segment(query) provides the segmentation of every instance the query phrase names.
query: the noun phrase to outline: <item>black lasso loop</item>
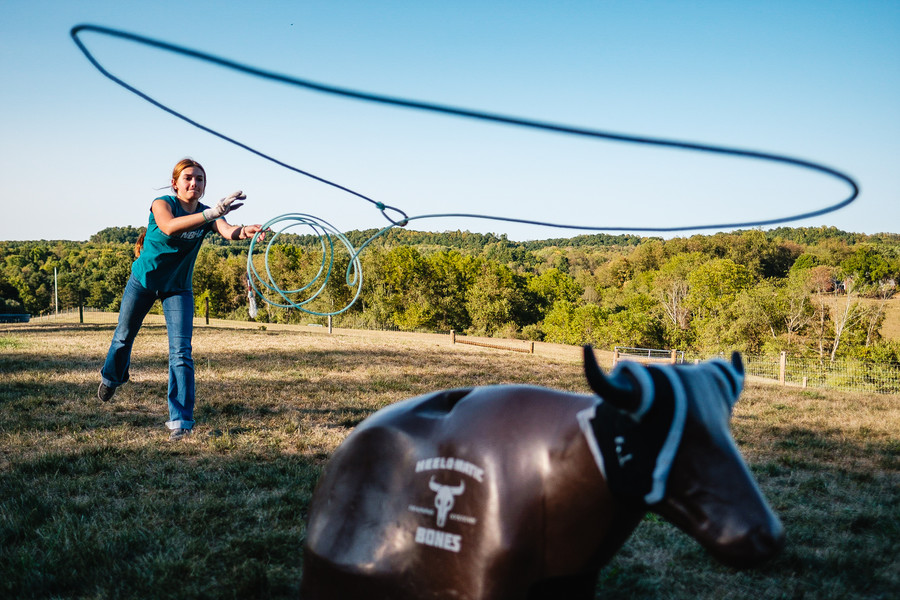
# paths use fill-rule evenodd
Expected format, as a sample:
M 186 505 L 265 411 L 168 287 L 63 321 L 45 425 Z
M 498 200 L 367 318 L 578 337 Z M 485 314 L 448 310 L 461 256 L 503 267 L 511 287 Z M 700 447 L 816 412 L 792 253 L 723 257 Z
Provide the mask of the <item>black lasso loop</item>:
M 410 219 L 406 212 L 398 208 L 384 204 L 379 202 L 380 203 L 376 203 L 377 208 L 381 211 L 382 215 L 394 226 L 405 227 L 408 223 Z M 387 211 L 392 211 L 398 213 L 403 216 L 398 220 L 392 219 Z
M 806 219 L 836 211 L 852 203 L 859 196 L 859 187 L 850 176 L 829 167 L 813 162 L 778 154 L 673 140 L 608 132 L 406 99 L 379 95 L 318 83 L 268 71 L 188 48 L 112 28 L 86 24 L 72 27 L 70 33 L 75 43 L 93 65 L 104 75 L 121 86 L 161 109 L 207 132 L 274 163 L 382 207 L 382 213 L 393 226 L 403 226 L 413 219 L 463 217 L 521 223 L 560 228 L 599 231 L 638 231 L 671 232 L 712 229 L 727 229 L 766 226 Z M 79 38 L 80 32 L 92 32 L 150 46 L 255 76 L 323 93 L 365 101 L 551 132 L 614 141 L 733 156 L 778 163 L 814 171 L 839 179 L 850 186 L 851 194 L 842 201 L 815 210 L 782 217 L 740 222 L 663 227 L 629 226 L 598 226 L 565 224 L 481 214 L 451 213 L 407 217 L 403 211 L 382 204 L 363 194 L 288 164 L 199 123 L 156 100 L 108 72 L 93 56 Z M 398 221 L 390 218 L 385 211 L 385 207 L 400 212 L 405 217 Z

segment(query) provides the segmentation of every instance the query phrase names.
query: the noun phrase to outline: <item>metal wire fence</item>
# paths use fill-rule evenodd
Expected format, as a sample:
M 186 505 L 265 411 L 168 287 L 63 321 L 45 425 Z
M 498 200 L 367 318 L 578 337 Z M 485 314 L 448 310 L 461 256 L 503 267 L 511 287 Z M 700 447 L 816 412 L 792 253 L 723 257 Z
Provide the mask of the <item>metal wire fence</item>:
M 890 394 L 900 394 L 900 365 L 891 363 L 877 363 L 848 359 L 837 359 L 833 362 L 827 357 L 822 359 L 792 356 L 786 353 L 779 355 L 742 355 L 745 372 L 749 377 L 785 386 Z M 710 356 L 692 356 L 688 362 L 694 362 L 712 357 Z M 717 355 L 721 358 L 730 358 L 723 355 Z
M 789 386 L 829 389 L 858 392 L 869 392 L 891 394 L 900 394 L 900 365 L 887 363 L 873 363 L 847 359 L 839 359 L 832 362 L 828 359 L 805 358 L 788 356 L 783 360 L 778 356 L 749 356 L 744 356 L 745 368 L 748 375 L 770 380 Z
M 69 308 L 58 311 L 36 316 L 32 316 L 29 322 L 34 323 L 56 322 L 67 323 L 106 324 L 116 324 L 118 320 L 118 313 L 89 307 L 84 307 L 80 309 L 76 308 Z M 155 313 L 157 311 L 153 311 L 145 317 L 144 323 L 160 324 L 164 324 L 165 320 L 164 315 Z
M 615 362 L 622 360 L 633 360 L 641 362 L 659 362 L 680 363 L 684 362 L 684 351 L 657 349 L 616 346 L 614 348 Z

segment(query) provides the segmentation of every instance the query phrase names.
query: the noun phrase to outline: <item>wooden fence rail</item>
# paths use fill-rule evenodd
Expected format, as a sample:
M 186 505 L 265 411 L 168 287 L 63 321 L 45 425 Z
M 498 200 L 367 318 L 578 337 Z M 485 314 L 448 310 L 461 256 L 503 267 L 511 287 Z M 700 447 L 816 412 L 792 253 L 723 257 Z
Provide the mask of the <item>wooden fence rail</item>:
M 526 342 L 526 347 L 518 346 L 513 346 L 478 340 L 469 339 L 457 336 L 456 332 L 452 330 L 450 331 L 451 344 L 464 344 L 502 350 L 525 353 L 534 354 L 534 341 Z

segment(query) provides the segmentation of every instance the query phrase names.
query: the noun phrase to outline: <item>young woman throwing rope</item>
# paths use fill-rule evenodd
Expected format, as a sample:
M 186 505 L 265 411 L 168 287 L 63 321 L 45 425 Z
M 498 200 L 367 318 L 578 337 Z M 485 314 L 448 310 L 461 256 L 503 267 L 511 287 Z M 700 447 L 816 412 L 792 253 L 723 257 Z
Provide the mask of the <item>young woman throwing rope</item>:
M 190 435 L 194 424 L 195 385 L 191 343 L 194 311 L 192 280 L 194 265 L 204 237 L 213 230 L 226 239 L 236 240 L 250 238 L 262 229 L 259 224 L 240 226 L 228 224 L 224 216 L 242 205 L 245 195 L 238 191 L 219 201 L 212 207 L 200 203 L 206 184 L 206 172 L 198 162 L 187 157 L 176 164 L 172 174 L 171 187 L 175 194 L 156 198 L 151 204 L 149 221 L 142 250 L 132 266 L 132 272 L 123 294 L 117 326 L 101 374 L 101 382 L 96 396 L 105 402 L 111 399 L 117 387 L 127 382 L 133 342 L 147 313 L 157 298 L 161 301 L 166 321 L 169 344 L 168 427 L 171 431 L 169 439 L 175 441 Z

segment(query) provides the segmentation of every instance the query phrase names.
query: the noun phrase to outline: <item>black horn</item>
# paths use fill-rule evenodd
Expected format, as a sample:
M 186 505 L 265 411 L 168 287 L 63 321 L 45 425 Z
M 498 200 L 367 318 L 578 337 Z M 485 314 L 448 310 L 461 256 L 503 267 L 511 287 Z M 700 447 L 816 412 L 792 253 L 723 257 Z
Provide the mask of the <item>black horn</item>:
M 742 391 L 745 377 L 745 371 L 743 361 L 740 353 L 736 351 L 732 353 L 730 363 L 720 359 L 714 359 L 708 363 L 716 366 L 724 379 L 728 393 L 725 399 L 730 407 L 733 408 L 737 401 Z
M 745 374 L 744 366 L 740 352 L 734 351 L 731 357 L 731 365 L 734 371 L 731 375 L 731 384 L 732 382 L 734 396 L 729 402 L 732 408 L 736 403 L 742 390 Z
M 589 385 L 595 393 L 609 403 L 626 412 L 634 413 L 642 408 L 642 394 L 638 381 L 631 377 L 626 369 L 618 369 L 615 376 L 606 376 L 598 364 L 591 345 L 584 345 L 584 370 Z
M 741 355 L 737 350 L 732 353 L 731 361 L 732 365 L 735 369 L 740 375 L 744 375 L 744 367 Z

